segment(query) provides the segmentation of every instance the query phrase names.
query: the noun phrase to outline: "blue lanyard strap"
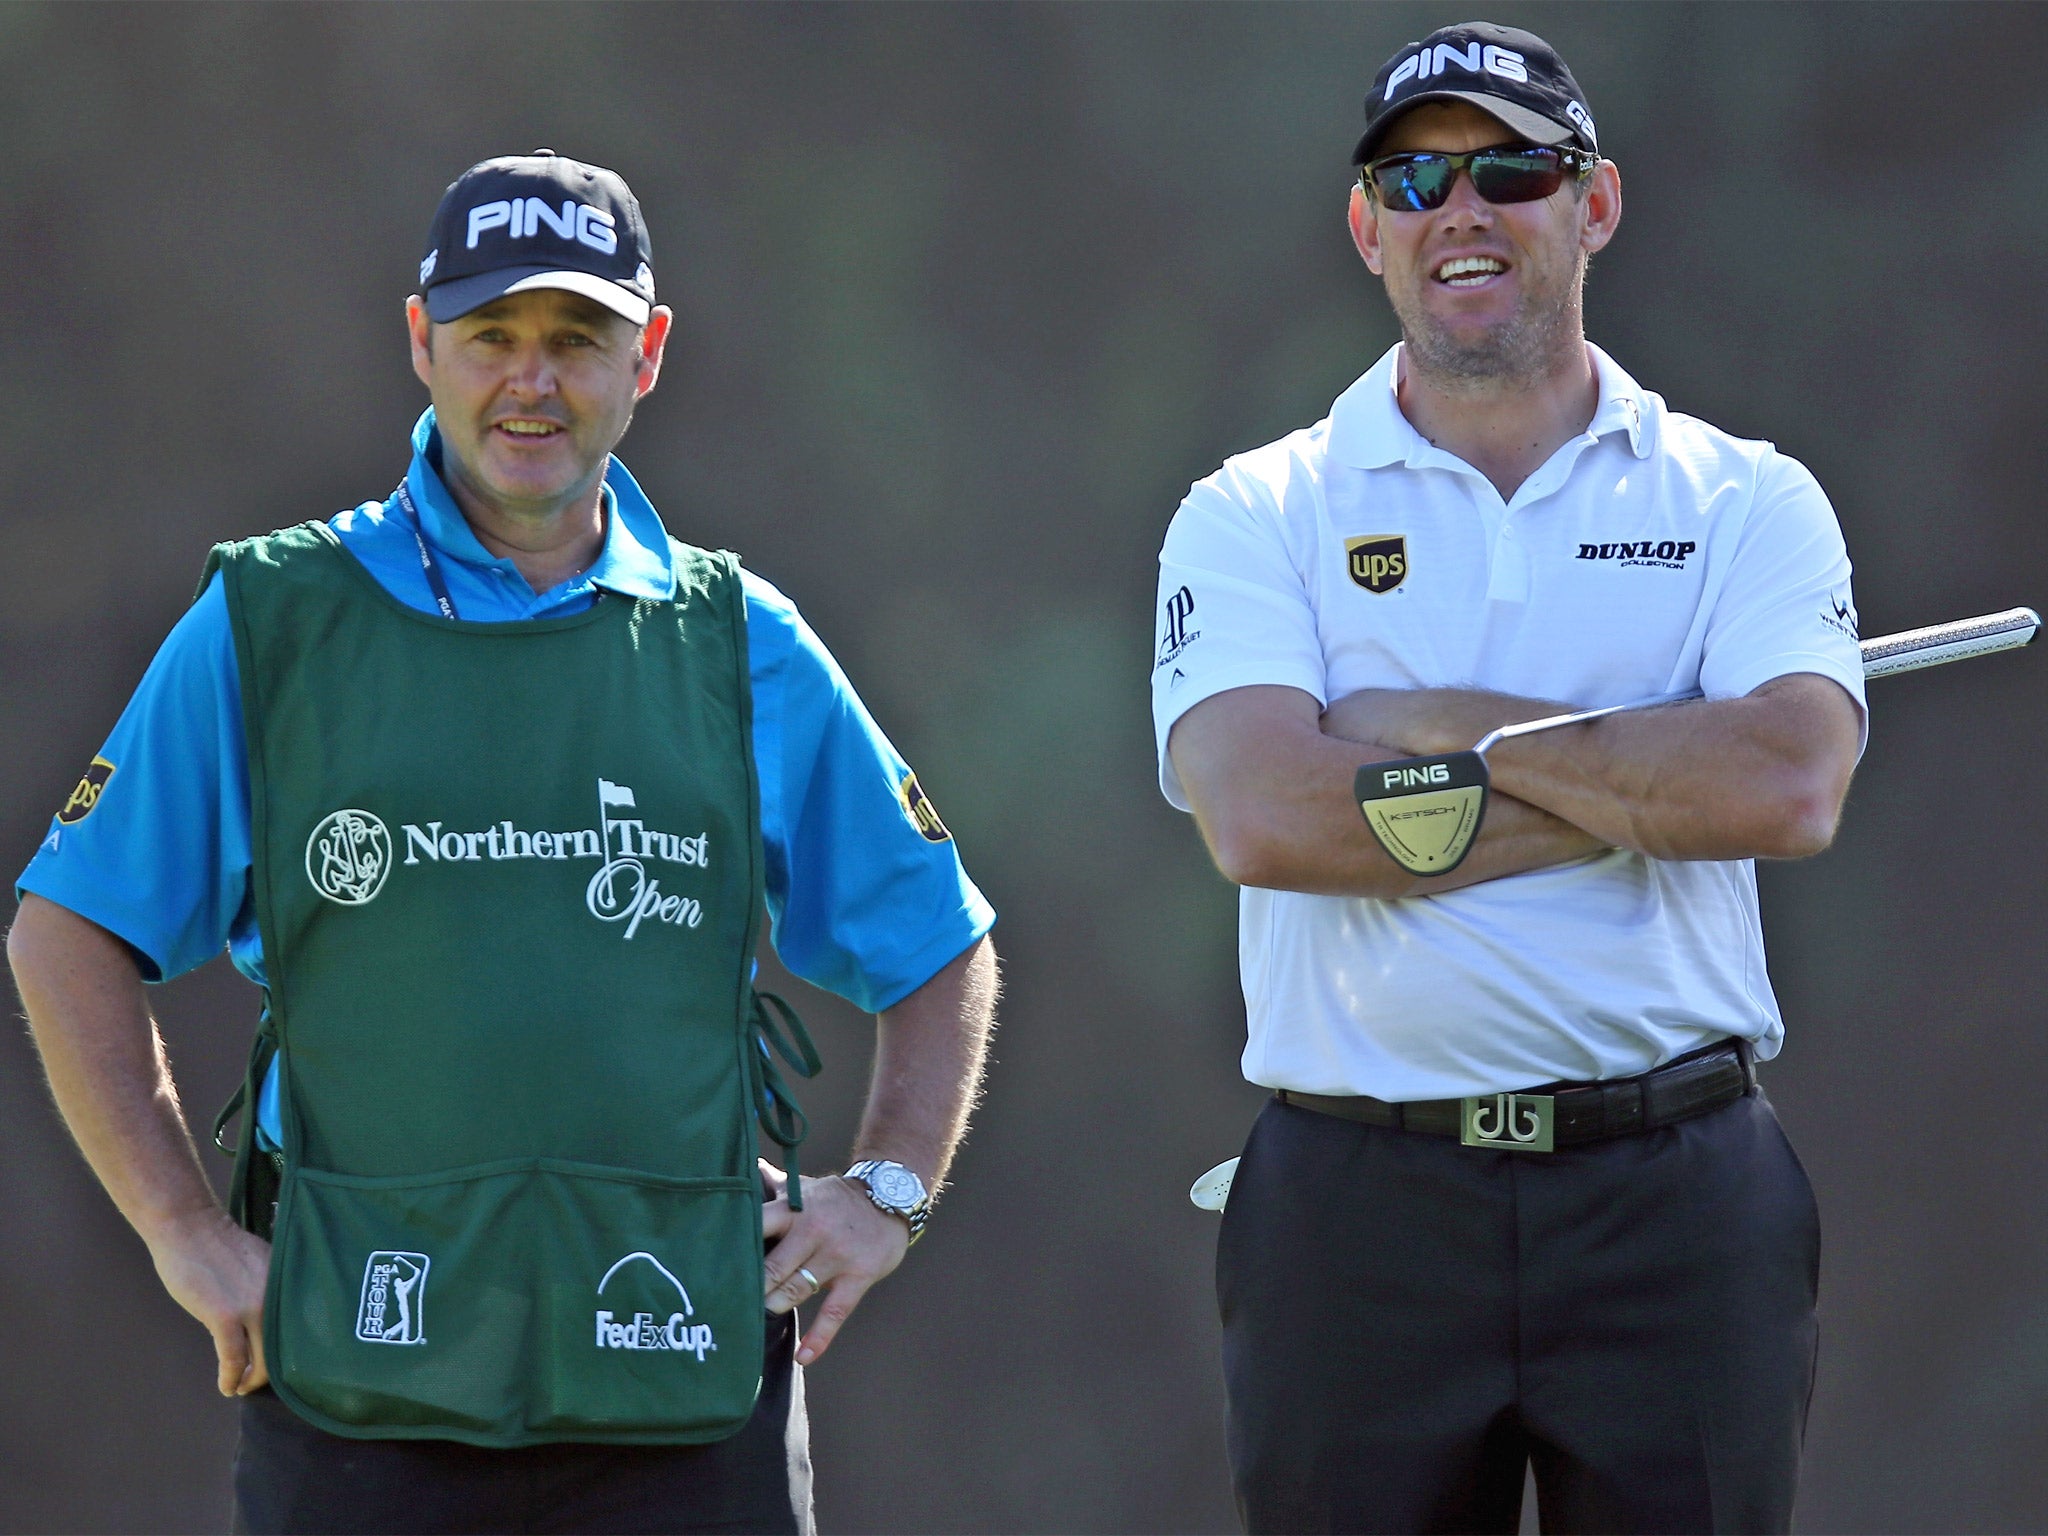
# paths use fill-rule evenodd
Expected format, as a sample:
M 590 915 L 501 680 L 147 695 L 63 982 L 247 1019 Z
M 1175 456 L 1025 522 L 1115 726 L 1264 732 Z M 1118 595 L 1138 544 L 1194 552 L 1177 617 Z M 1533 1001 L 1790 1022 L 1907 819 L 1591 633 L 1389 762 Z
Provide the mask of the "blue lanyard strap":
M 423 572 L 441 613 L 451 621 L 457 620 L 459 615 L 437 561 L 424 538 L 422 523 L 405 481 L 401 480 L 395 489 L 395 495 L 408 519 L 409 528 L 415 539 Z

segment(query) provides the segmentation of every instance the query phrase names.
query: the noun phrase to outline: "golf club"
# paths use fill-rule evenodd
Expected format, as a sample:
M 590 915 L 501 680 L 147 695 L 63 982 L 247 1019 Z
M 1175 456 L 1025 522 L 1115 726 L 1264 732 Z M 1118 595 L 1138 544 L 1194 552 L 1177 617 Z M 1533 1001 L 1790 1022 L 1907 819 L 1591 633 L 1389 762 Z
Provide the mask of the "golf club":
M 1354 789 L 1368 827 L 1387 853 L 1406 870 L 1421 876 L 1441 876 L 1457 868 L 1475 841 L 1483 823 L 1489 785 L 1485 754 L 1499 742 L 1621 713 L 1700 698 L 1701 690 L 1693 689 L 1616 705 L 1580 710 L 1500 727 L 1464 751 L 1368 764 L 1358 769 Z M 2041 620 L 2031 608 L 2018 608 L 1876 638 L 1861 644 L 1865 678 L 1881 677 L 2024 646 L 2034 638 Z

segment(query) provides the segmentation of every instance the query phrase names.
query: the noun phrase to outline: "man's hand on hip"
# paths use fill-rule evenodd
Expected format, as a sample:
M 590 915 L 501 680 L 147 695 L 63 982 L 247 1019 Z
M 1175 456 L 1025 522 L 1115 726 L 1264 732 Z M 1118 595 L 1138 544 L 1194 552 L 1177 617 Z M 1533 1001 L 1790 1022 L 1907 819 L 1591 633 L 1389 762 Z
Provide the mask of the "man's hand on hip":
M 218 1359 L 218 1390 L 225 1396 L 243 1396 L 269 1384 L 263 1349 L 263 1312 L 271 1245 L 237 1226 L 218 1208 L 194 1213 L 190 1220 L 166 1232 L 150 1245 L 158 1275 L 173 1299 L 206 1327 L 213 1339 Z
M 7 950 L 54 1099 L 93 1169 L 146 1245 L 171 1296 L 210 1330 L 217 1350 L 221 1393 L 244 1395 L 267 1383 L 261 1333 L 270 1246 L 239 1228 L 218 1205 L 183 1116 L 163 1042 L 147 1006 L 134 955 L 118 936 L 60 905 L 28 892 L 8 937 Z
M 866 1193 L 841 1176 L 803 1179 L 804 1210 L 792 1213 L 788 1203 L 785 1174 L 763 1161 L 761 1171 L 777 1195 L 763 1210 L 763 1232 L 770 1245 L 763 1272 L 767 1310 L 780 1315 L 822 1294 L 823 1304 L 802 1338 L 796 1358 L 806 1365 L 820 1358 L 870 1287 L 900 1265 L 910 1241 L 908 1223 L 877 1208 Z

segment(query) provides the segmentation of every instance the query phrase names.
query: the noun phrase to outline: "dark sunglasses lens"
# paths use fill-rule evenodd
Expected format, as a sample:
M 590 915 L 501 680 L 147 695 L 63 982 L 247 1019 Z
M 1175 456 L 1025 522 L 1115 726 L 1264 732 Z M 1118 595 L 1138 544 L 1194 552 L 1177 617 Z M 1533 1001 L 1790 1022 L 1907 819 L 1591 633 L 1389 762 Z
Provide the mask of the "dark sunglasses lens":
M 1404 211 L 1424 211 L 1438 207 L 1445 201 L 1455 177 L 1455 168 L 1445 156 L 1417 155 L 1384 163 L 1373 168 L 1372 175 L 1379 196 L 1387 207 Z
M 1564 180 L 1564 170 L 1560 156 L 1553 150 L 1536 149 L 1508 153 L 1475 155 L 1470 168 L 1474 188 L 1483 200 L 1497 204 L 1511 204 L 1548 198 L 1558 190 Z

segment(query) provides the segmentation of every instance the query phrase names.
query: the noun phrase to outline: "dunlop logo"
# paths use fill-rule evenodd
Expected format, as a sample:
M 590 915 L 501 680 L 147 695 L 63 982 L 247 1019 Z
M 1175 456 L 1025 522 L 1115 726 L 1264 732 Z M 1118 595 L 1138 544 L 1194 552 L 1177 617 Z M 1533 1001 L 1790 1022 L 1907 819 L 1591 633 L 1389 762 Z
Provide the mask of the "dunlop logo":
M 1355 584 L 1374 594 L 1383 594 L 1399 587 L 1409 574 L 1404 535 L 1368 535 L 1346 540 L 1349 576 Z

